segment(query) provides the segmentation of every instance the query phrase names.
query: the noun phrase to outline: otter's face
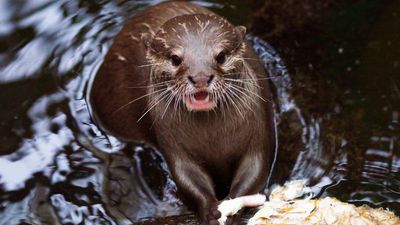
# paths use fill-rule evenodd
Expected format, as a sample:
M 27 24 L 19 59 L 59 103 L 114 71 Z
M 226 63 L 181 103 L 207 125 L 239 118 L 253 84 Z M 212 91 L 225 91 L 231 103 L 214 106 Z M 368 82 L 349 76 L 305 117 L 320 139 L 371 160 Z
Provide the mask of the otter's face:
M 244 39 L 245 31 L 245 27 L 235 27 L 225 20 L 217 16 L 200 14 L 195 14 L 176 17 L 166 22 L 152 38 L 147 44 L 147 57 L 152 65 L 151 80 L 152 90 L 160 100 L 167 104 L 167 107 L 171 106 L 185 105 L 187 110 L 192 111 L 206 111 L 211 110 L 217 107 L 222 107 L 229 102 L 229 91 L 233 92 L 230 85 L 234 85 L 239 89 L 240 84 L 235 83 L 235 79 L 243 78 L 243 55 L 245 47 Z

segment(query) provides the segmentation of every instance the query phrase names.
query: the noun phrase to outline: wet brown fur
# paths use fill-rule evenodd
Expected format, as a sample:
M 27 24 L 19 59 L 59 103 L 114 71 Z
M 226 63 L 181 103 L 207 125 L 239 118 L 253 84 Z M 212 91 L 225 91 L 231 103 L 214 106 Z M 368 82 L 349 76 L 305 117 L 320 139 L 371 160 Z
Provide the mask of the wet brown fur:
M 187 2 L 167 2 L 149 8 L 136 16 L 124 27 L 113 43 L 94 81 L 90 96 L 91 105 L 94 118 L 106 131 L 126 141 L 150 144 L 160 149 L 165 157 L 179 190 L 186 198 L 195 202 L 203 222 L 207 224 L 217 219 L 210 215 L 210 208 L 218 202 L 216 191 L 221 183 L 230 185 L 228 197 L 235 197 L 260 192 L 264 186 L 269 172 L 275 140 L 270 90 L 265 75 L 263 65 L 249 43 L 244 41 L 240 31 L 224 19 L 206 9 Z M 239 109 L 235 107 L 225 99 L 218 99 L 218 106 L 211 112 L 189 112 L 181 102 L 168 106 L 166 101 L 162 101 L 151 110 L 147 109 L 161 96 L 147 94 L 163 86 L 151 86 L 160 82 L 173 81 L 177 88 L 186 87 L 188 75 L 200 72 L 215 74 L 220 85 L 218 91 L 228 88 L 224 76 L 232 71 L 238 74 L 231 77 L 251 80 L 255 84 L 242 83 L 243 90 L 249 89 L 242 102 L 238 102 Z M 184 60 L 181 66 L 174 71 L 167 62 L 171 54 L 181 54 Z M 213 65 L 214 56 L 223 48 L 229 55 L 224 66 Z M 195 51 L 200 51 L 194 59 L 189 59 Z M 195 48 L 191 48 L 194 42 L 199 43 Z M 214 46 L 207 49 L 195 49 L 203 47 Z

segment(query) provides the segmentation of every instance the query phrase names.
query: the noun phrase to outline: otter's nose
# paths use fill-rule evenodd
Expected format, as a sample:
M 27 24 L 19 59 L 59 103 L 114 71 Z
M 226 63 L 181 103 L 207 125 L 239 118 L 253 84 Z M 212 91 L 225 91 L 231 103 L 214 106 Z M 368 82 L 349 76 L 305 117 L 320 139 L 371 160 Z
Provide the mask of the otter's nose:
M 211 75 L 200 74 L 193 76 L 189 76 L 188 79 L 196 88 L 204 88 L 209 86 L 214 78 L 214 75 Z

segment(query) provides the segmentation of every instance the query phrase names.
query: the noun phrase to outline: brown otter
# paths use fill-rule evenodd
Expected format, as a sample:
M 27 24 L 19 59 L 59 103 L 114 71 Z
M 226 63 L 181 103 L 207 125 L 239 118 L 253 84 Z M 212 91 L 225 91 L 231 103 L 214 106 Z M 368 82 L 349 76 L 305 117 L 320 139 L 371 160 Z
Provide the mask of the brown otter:
M 186 198 L 195 202 L 202 221 L 206 224 L 216 224 L 220 213 L 215 210 L 218 192 L 228 186 L 229 191 L 228 198 L 236 197 L 260 192 L 265 185 L 272 160 L 271 154 L 274 149 L 274 125 L 270 91 L 262 63 L 248 42 L 244 38 L 246 29 L 241 26 L 236 27 L 223 18 L 204 8 L 187 2 L 167 2 L 148 8 L 128 22 L 116 38 L 95 78 L 90 95 L 90 100 L 94 118 L 106 130 L 124 140 L 151 144 L 159 148 L 165 157 L 178 189 Z

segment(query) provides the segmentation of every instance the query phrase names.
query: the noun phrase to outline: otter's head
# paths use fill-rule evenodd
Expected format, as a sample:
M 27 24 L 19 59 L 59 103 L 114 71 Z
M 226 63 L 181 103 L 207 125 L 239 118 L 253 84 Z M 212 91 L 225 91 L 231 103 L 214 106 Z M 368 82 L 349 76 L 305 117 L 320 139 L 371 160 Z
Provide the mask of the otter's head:
M 241 26 L 235 27 L 223 18 L 213 15 L 195 14 L 179 16 L 171 19 L 161 26 L 157 33 L 145 39 L 147 50 L 147 58 L 152 65 L 151 74 L 151 92 L 156 96 L 156 100 L 160 100 L 166 108 L 171 106 L 177 108 L 180 104 L 190 111 L 207 111 L 228 106 L 240 102 L 235 99 L 242 97 L 247 84 L 251 83 L 245 68 L 244 56 L 245 46 L 244 38 L 245 34 L 245 28 Z

